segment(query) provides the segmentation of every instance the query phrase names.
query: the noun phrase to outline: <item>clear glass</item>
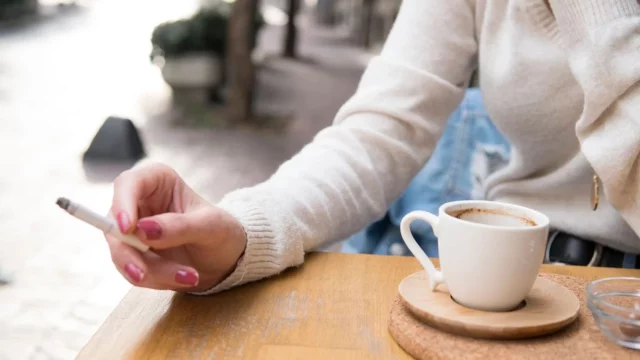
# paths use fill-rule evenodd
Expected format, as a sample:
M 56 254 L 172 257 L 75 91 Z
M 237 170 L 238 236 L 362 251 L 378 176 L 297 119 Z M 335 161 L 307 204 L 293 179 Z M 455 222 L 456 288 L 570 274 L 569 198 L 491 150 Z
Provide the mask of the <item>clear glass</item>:
M 587 286 L 587 305 L 593 316 L 596 323 L 602 332 L 611 340 L 619 345 L 629 348 L 636 349 L 640 349 L 640 278 L 628 277 L 617 277 L 615 278 L 607 278 L 594 281 Z

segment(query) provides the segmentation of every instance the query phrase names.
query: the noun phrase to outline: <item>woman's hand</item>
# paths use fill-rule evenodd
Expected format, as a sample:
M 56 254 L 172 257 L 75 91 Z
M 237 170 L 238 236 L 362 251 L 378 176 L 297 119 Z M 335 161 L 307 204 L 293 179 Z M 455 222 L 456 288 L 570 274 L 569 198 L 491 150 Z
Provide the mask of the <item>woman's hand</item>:
M 179 291 L 202 291 L 213 287 L 232 273 L 246 246 L 246 235 L 242 226 L 232 215 L 210 204 L 191 189 L 175 171 L 166 165 L 152 164 L 125 171 L 115 180 L 113 200 L 110 213 L 116 220 L 122 232 L 136 235 L 140 240 L 151 247 L 150 251 L 142 253 L 112 237 L 107 238 L 113 261 L 119 272 L 133 285 L 155 289 L 167 289 Z

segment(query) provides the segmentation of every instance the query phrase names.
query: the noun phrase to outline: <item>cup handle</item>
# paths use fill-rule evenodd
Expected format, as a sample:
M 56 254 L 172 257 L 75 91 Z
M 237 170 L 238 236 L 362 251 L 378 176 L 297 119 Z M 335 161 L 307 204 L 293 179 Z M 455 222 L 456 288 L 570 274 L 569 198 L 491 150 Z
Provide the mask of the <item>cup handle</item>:
M 429 275 L 430 286 L 432 291 L 436 289 L 438 285 L 444 282 L 444 277 L 441 271 L 438 271 L 425 253 L 421 248 L 414 238 L 410 230 L 410 224 L 415 220 L 420 220 L 425 221 L 430 224 L 435 235 L 438 236 L 439 219 L 436 215 L 423 211 L 413 211 L 403 217 L 401 221 L 400 228 L 402 239 L 412 253 L 417 259 Z

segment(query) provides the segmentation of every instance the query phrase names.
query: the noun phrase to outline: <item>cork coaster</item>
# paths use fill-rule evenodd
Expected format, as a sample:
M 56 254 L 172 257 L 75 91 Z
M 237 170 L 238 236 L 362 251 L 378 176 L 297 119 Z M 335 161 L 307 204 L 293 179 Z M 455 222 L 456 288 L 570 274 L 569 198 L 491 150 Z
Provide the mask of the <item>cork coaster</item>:
M 460 305 L 453 300 L 448 291 L 446 284 L 442 284 L 434 291 L 428 290 L 428 279 L 425 271 L 419 271 L 405 278 L 399 285 L 399 291 L 403 304 L 413 315 L 427 324 L 438 329 L 456 334 L 489 339 L 521 339 L 545 335 L 557 331 L 573 322 L 577 317 L 580 306 L 580 302 L 574 293 L 570 290 L 563 286 L 541 277 L 537 278 L 530 293 L 520 306 L 512 311 L 504 312 L 494 312 L 475 310 Z
M 578 298 L 581 304 L 578 318 L 563 329 L 550 335 L 522 340 L 493 340 L 476 338 L 448 333 L 429 326 L 414 317 L 410 311 L 404 307 L 399 294 L 390 308 L 389 333 L 404 350 L 416 359 L 454 359 L 461 360 L 494 358 L 499 359 L 542 359 L 547 358 L 574 359 L 632 359 L 638 357 L 638 352 L 617 345 L 607 339 L 599 330 L 585 304 L 585 289 L 589 281 L 577 278 L 552 274 L 541 274 L 540 277 L 550 280 L 571 290 Z

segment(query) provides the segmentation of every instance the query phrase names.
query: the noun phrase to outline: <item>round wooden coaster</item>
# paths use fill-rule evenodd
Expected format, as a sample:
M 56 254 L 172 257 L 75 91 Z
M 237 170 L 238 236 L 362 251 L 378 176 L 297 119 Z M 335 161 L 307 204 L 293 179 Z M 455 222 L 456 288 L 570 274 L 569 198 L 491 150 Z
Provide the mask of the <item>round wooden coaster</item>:
M 540 336 L 554 332 L 568 325 L 576 319 L 580 306 L 578 298 L 568 289 L 549 280 L 539 277 L 534 284 L 531 291 L 521 306 L 509 312 L 490 312 L 471 309 L 458 304 L 451 297 L 445 284 L 441 284 L 434 292 L 428 288 L 428 279 L 425 271 L 420 271 L 405 278 L 399 285 L 399 292 L 405 306 L 419 319 L 433 327 L 449 332 L 467 336 L 492 339 L 519 339 Z
M 461 360 L 494 358 L 499 359 L 545 359 L 549 358 L 572 359 L 597 359 L 601 360 L 630 359 L 637 357 L 637 352 L 617 345 L 607 339 L 599 330 L 585 304 L 585 289 L 589 281 L 573 277 L 551 274 L 541 274 L 540 277 L 564 286 L 577 296 L 581 304 L 578 318 L 566 327 L 551 335 L 525 339 L 504 341 L 476 338 L 445 332 L 430 326 L 419 320 L 403 304 L 402 298 L 399 294 L 391 306 L 388 328 L 392 337 L 407 353 L 417 359 L 452 359 Z

